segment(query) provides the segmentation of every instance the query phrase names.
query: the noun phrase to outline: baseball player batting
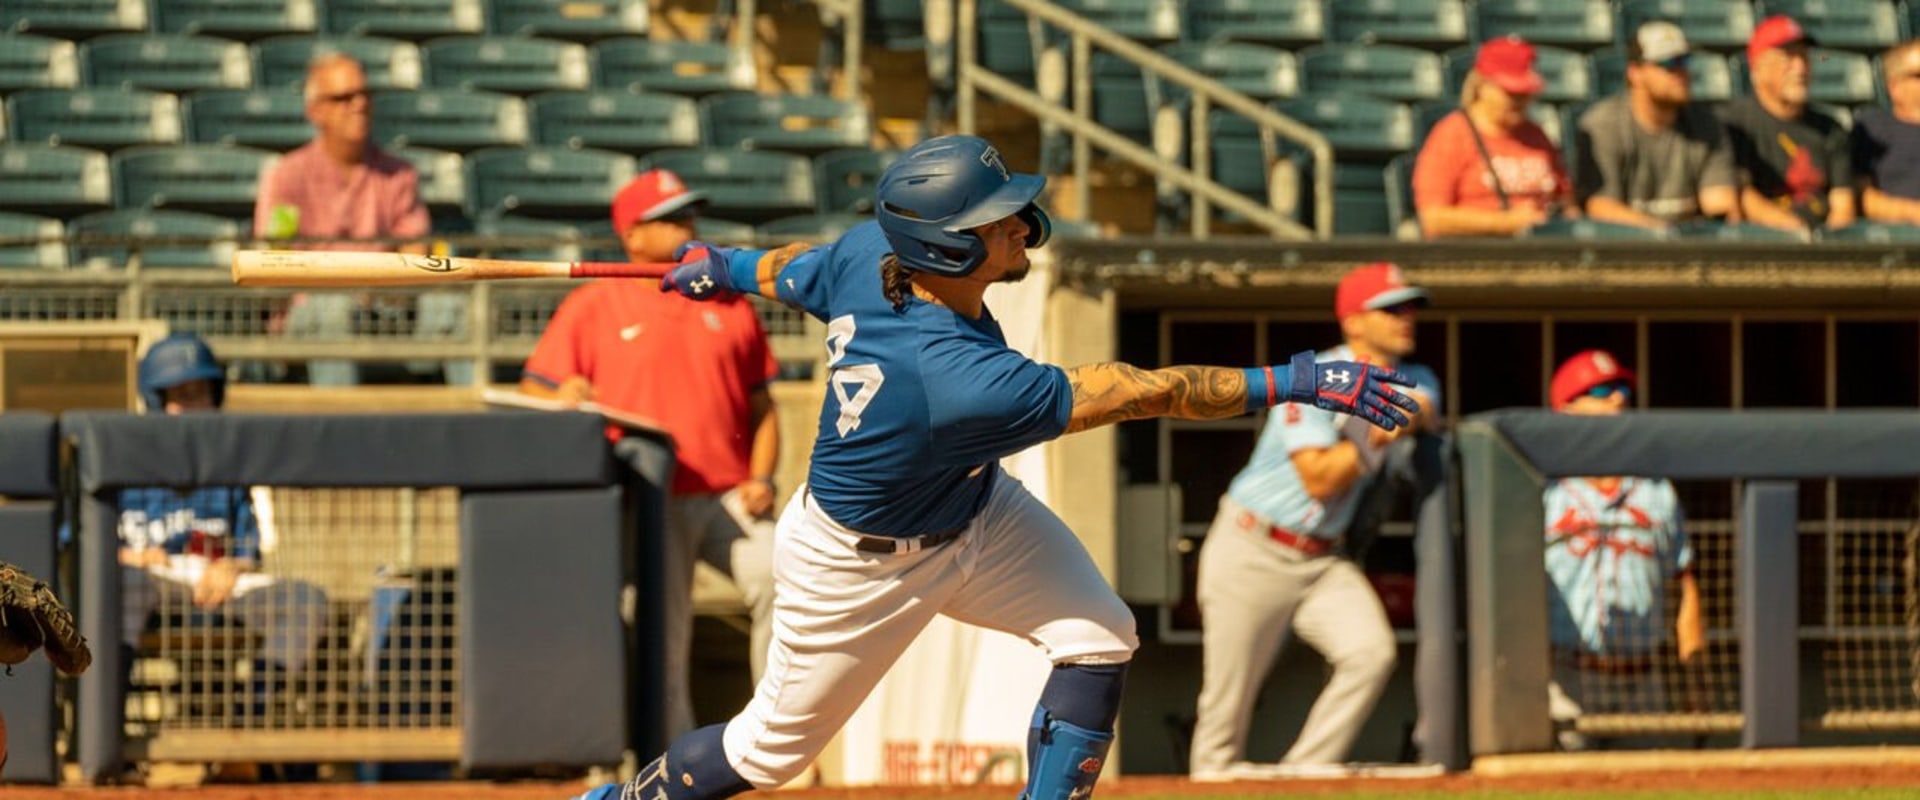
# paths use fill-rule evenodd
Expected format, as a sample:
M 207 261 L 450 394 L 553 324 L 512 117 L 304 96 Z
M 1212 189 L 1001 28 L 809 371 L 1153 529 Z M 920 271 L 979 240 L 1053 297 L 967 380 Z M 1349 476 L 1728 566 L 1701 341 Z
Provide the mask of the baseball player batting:
M 1349 362 L 1316 363 L 1310 350 L 1281 365 L 1242 369 L 1190 366 L 1145 370 L 1115 362 L 1064 369 L 1031 361 L 1010 348 L 982 298 L 989 284 L 1022 279 L 1028 268 L 1027 250 L 1047 241 L 1050 219 L 1035 203 L 1045 178 L 1009 172 L 995 148 L 976 136 L 933 138 L 910 149 L 884 172 L 876 188 L 876 216 L 825 247 L 792 246 L 764 253 L 689 242 L 661 287 L 699 300 L 749 291 L 797 307 L 827 323 L 829 385 L 806 485 L 787 503 L 775 532 L 774 637 L 755 697 L 733 720 L 682 735 L 628 783 L 599 786 L 580 799 L 711 800 L 784 785 L 808 766 L 935 614 L 1022 637 L 1044 650 L 1055 667 L 1042 691 L 1029 731 L 1026 799 L 1089 798 L 1110 746 L 1126 667 L 1137 644 L 1134 618 L 1064 523 L 997 465 L 1000 458 L 1071 432 L 1147 417 L 1217 420 L 1292 400 L 1362 416 L 1384 429 L 1404 425 L 1418 404 L 1388 386 L 1412 382 L 1395 371 Z

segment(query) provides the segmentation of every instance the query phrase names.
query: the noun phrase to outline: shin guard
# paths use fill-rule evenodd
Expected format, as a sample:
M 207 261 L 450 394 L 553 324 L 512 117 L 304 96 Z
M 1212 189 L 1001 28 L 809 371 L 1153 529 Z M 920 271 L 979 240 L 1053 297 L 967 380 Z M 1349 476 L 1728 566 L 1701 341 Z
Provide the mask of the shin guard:
M 1114 737 L 1113 733 L 1094 731 L 1054 718 L 1043 707 L 1036 709 L 1029 735 L 1029 776 L 1021 800 L 1080 800 L 1090 798 Z

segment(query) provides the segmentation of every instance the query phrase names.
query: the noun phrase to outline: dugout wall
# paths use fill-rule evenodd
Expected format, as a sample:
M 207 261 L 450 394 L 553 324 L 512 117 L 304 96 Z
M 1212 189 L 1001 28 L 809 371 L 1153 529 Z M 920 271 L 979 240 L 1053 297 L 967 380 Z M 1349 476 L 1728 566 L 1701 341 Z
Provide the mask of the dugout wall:
M 52 416 L 38 412 L 0 413 L 0 561 L 7 561 L 47 581 L 56 580 L 54 547 L 57 516 L 56 423 Z M 10 668 L 11 675 L 0 680 L 0 708 L 5 709 L 7 749 L 6 776 L 8 781 L 54 783 L 61 775 L 55 749 L 56 730 L 54 669 L 44 658 L 36 657 Z

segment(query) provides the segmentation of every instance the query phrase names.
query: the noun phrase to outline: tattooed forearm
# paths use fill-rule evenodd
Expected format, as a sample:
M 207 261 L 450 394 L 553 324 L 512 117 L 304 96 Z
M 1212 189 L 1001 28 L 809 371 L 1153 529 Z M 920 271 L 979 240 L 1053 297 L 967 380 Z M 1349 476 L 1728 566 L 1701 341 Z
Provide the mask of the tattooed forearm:
M 1183 419 L 1217 419 L 1238 416 L 1245 412 L 1246 379 L 1239 369 L 1198 366 L 1177 366 L 1148 371 L 1127 364 L 1114 362 L 1081 366 L 1067 370 L 1074 395 L 1074 406 L 1067 432 L 1071 433 L 1125 421 L 1156 417 L 1171 417 Z
M 812 245 L 804 243 L 794 243 L 763 253 L 757 262 L 757 292 L 767 298 L 778 299 L 776 288 L 778 277 L 781 271 L 795 258 L 811 249 Z

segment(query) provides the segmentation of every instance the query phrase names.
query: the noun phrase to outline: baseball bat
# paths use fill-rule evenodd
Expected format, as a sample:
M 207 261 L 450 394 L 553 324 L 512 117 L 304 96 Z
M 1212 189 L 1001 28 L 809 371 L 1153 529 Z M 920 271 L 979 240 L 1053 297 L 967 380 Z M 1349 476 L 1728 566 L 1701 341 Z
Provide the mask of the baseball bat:
M 608 277 L 660 278 L 677 265 L 668 263 L 579 262 L 518 260 L 405 254 L 385 252 L 240 250 L 232 258 L 232 274 L 235 285 L 263 287 L 397 286 L 428 285 L 456 281 L 546 278 L 585 278 Z

